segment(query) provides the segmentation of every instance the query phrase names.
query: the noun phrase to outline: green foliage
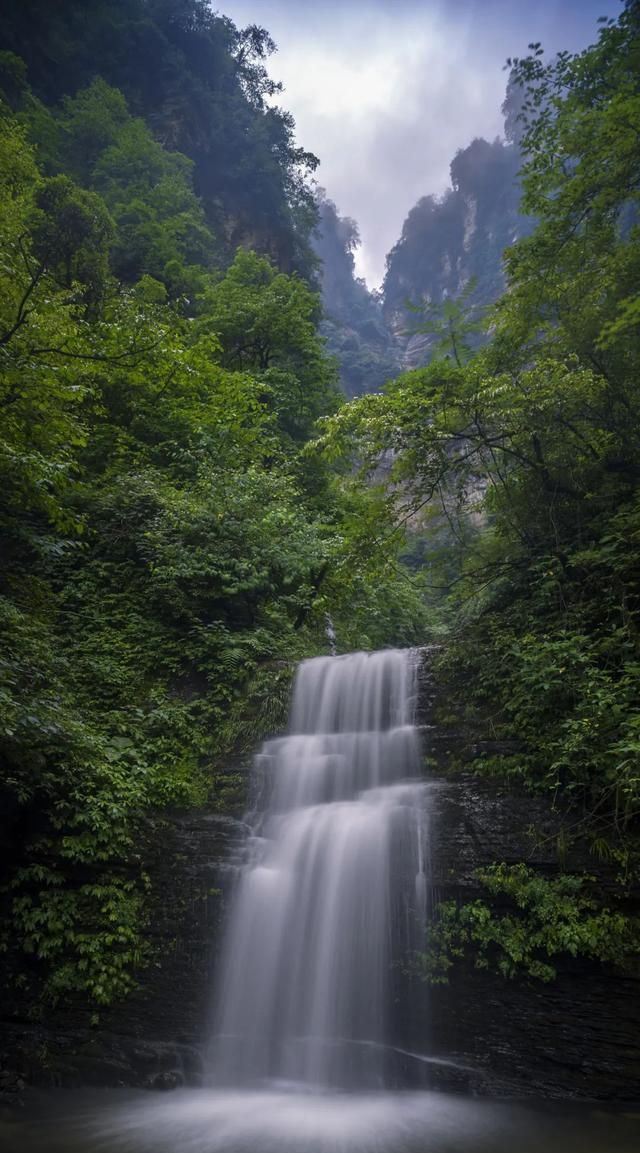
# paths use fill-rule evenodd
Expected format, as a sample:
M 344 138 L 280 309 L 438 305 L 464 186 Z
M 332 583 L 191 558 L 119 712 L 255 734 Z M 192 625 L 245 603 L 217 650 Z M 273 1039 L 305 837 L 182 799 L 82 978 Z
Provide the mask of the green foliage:
M 127 226 L 135 235 L 134 261 L 145 247 L 157 250 L 176 242 L 197 249 L 205 239 L 201 224 L 193 231 L 196 216 L 203 214 L 225 262 L 241 244 L 270 256 L 283 271 L 309 274 L 315 264 L 309 241 L 317 215 L 308 179 L 319 161 L 295 142 L 293 117 L 270 100 L 280 88 L 268 75 L 266 61 L 276 48 L 266 30 L 254 24 L 239 30 L 228 17 L 216 14 L 205 0 L 182 0 L 178 5 L 161 0 L 99 0 L 92 4 L 90 21 L 86 17 L 86 0 L 73 0 L 54 6 L 47 0 L 7 0 L 0 15 L 0 49 L 24 57 L 36 97 L 49 109 L 77 93 L 58 125 L 58 142 L 67 152 L 63 171 L 86 187 L 105 149 L 110 150 L 106 166 L 142 170 L 135 157 L 136 139 L 151 163 L 144 181 L 159 163 L 163 173 L 157 192 L 158 204 L 147 221 L 138 201 L 139 184 L 121 180 L 119 189 L 111 186 L 108 173 L 99 173 L 108 183 L 107 203 L 117 193 L 119 208 L 129 203 Z M 163 213 L 168 199 L 177 203 L 183 195 L 184 156 L 191 161 L 200 205 L 183 208 L 189 220 Z M 142 117 L 165 154 L 154 153 L 139 126 L 128 124 L 122 95 L 136 117 Z M 23 76 L 13 67 L 4 68 L 10 98 L 19 100 Z M 53 138 L 40 115 L 45 160 Z M 124 235 L 117 254 L 125 266 L 128 257 Z
M 220 762 L 282 725 L 293 662 L 325 648 L 324 613 L 331 610 L 343 644 L 390 643 L 411 631 L 420 608 L 417 596 L 397 595 L 393 550 L 379 548 L 352 568 L 347 558 L 366 548 L 349 487 L 307 445 L 316 418 L 337 408 L 336 374 L 317 334 L 319 298 L 299 276 L 281 273 L 267 257 L 239 250 L 226 272 L 212 270 L 211 236 L 186 157 L 163 149 L 116 91 L 99 79 L 51 110 L 30 96 L 20 69 L 8 67 L 17 116 L 5 109 L 0 125 L 0 385 L 0 528 L 0 751 L 3 842 L 10 846 L 2 877 L 7 934 L 3 944 L 13 957 L 27 954 L 30 994 L 105 1005 L 133 989 L 137 970 L 152 958 L 144 937 L 147 886 L 141 840 L 152 813 L 169 805 L 238 806 L 239 782 Z M 359 500 L 372 532 L 383 510 Z
M 19 512 L 31 517 L 42 515 L 60 525 L 71 518 L 60 502 L 60 494 L 69 479 L 75 451 L 84 436 L 79 407 L 90 385 L 84 374 L 51 354 L 52 346 L 67 347 L 72 354 L 82 346 L 83 335 L 75 297 L 61 292 L 45 250 L 37 254 L 32 228 L 35 221 L 39 239 L 49 223 L 43 209 L 36 213 L 36 197 L 48 190 L 39 177 L 32 150 L 28 147 L 23 130 L 7 116 L 0 121 L 0 242 L 2 257 L 0 265 L 0 402 L 3 430 L 0 452 L 0 475 L 3 497 L 0 518 L 8 549 L 19 549 L 29 527 L 19 523 Z M 66 254 L 73 268 L 75 254 L 72 238 L 68 238 Z M 84 237 L 77 239 L 82 249 Z
M 20 116 L 36 149 L 39 162 L 52 177 L 39 197 L 50 202 L 43 239 L 50 249 L 54 242 L 60 249 L 58 261 L 65 271 L 68 284 L 78 272 L 69 266 L 66 250 L 70 242 L 77 262 L 78 232 L 99 228 L 107 206 L 109 227 L 102 226 L 103 244 L 108 243 L 110 268 L 121 281 L 134 284 L 145 274 L 163 282 L 173 298 L 182 300 L 188 310 L 206 282 L 205 270 L 210 270 L 221 254 L 193 186 L 193 163 L 183 154 L 165 150 L 142 120 L 131 115 L 122 94 L 98 77 L 85 89 L 65 98 L 59 107 L 47 109 L 26 89 L 22 94 Z M 94 258 L 101 245 L 90 241 L 85 248 Z
M 84 884 L 74 889 L 63 887 L 64 876 L 41 865 L 32 865 L 17 872 L 12 886 L 23 890 L 10 905 L 14 931 L 20 935 L 24 951 L 47 963 L 53 971 L 47 985 L 47 997 L 54 1002 L 69 995 L 79 995 L 98 1005 L 106 1005 L 129 994 L 135 986 L 131 971 L 149 961 L 150 947 L 139 936 L 145 921 L 144 900 L 132 881 L 123 881 L 121 877 L 106 875 L 99 884 Z
M 597 44 L 574 56 L 564 51 L 550 64 L 543 63 L 539 46 L 530 57 L 514 61 L 513 81 L 526 91 L 522 115 L 524 123 L 524 207 L 540 216 L 542 222 L 530 239 L 515 246 L 509 257 L 510 276 L 517 285 L 515 305 L 531 321 L 554 327 L 554 344 L 568 343 L 582 356 L 589 359 L 608 380 L 617 399 L 624 379 L 628 380 L 638 355 L 637 334 L 632 327 L 637 299 L 638 249 L 637 201 L 638 139 L 636 127 L 640 110 L 638 63 L 640 51 L 637 4 L 629 3 L 617 22 L 609 19 L 602 27 Z
M 330 526 L 330 562 L 314 604 L 314 613 L 329 612 L 335 623 L 340 651 L 347 651 L 360 647 L 375 649 L 386 646 L 393 637 L 393 643 L 408 646 L 422 643 L 425 634 L 426 616 L 419 581 L 409 573 L 401 562 L 400 555 L 405 539 L 404 529 L 394 524 L 393 508 L 380 486 L 370 485 L 363 488 L 349 480 L 339 484 L 339 514 Z
M 262 385 L 262 396 L 276 414 L 280 431 L 296 442 L 307 440 L 316 418 L 337 406 L 339 396 L 332 367 L 325 357 L 316 329 L 319 313 L 318 297 L 301 279 L 280 274 L 269 260 L 239 249 L 223 279 L 209 289 L 202 298 L 203 323 L 212 328 L 221 342 L 225 367 L 251 372 Z
M 418 974 L 431 984 L 446 983 L 453 967 L 467 957 L 473 957 L 475 968 L 496 970 L 505 978 L 529 978 L 547 982 L 556 976 L 555 960 L 565 957 L 584 957 L 624 967 L 640 948 L 640 922 L 617 911 L 599 907 L 588 888 L 593 878 L 565 874 L 549 880 L 523 865 L 496 864 L 474 874 L 491 899 L 460 903 L 455 901 L 442 902 L 436 907 L 434 919 L 428 930 L 426 951 L 417 955 L 415 962 Z
M 113 225 L 103 202 L 94 194 L 77 188 L 67 176 L 58 176 L 45 181 L 35 196 L 35 215 L 32 227 L 33 255 L 39 266 L 47 270 L 59 286 L 70 291 L 75 283 L 83 286 L 81 299 L 95 306 L 105 295 L 108 272 L 108 247 L 113 237 Z
M 291 687 L 295 667 L 295 663 L 281 660 L 261 664 L 252 677 L 245 696 L 232 706 L 224 722 L 225 742 L 230 746 L 245 753 L 255 749 L 261 740 L 286 729 Z

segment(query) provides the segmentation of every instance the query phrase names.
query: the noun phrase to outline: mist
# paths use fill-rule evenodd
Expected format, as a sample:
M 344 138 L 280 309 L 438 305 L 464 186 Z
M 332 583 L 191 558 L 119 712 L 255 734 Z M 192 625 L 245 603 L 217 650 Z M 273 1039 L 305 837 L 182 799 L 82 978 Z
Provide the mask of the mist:
M 441 0 L 405 1 L 392 5 L 381 0 L 359 0 L 345 4 L 300 2 L 296 0 L 230 0 L 219 8 L 239 25 L 258 23 L 268 28 L 279 48 L 269 65 L 272 75 L 284 83 L 283 102 L 296 118 L 298 142 L 321 158 L 317 178 L 343 214 L 356 218 L 363 243 L 356 256 L 357 272 L 376 288 L 384 276 L 385 256 L 399 236 L 407 212 L 423 194 L 441 194 L 449 184 L 449 166 L 454 154 L 478 135 L 491 140 L 502 133 L 501 105 L 506 87 L 505 60 L 510 56 L 525 55 L 529 41 L 540 41 L 549 53 L 565 48 L 574 51 L 596 40 L 599 15 L 617 15 L 621 5 L 615 0 L 535 0 L 525 5 L 499 0 L 466 0 L 445 4 Z

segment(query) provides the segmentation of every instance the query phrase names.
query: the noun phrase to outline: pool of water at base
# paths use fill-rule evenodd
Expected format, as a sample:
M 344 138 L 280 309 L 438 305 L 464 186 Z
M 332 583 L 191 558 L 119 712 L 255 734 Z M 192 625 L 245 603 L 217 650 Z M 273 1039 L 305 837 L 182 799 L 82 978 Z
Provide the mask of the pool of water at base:
M 513 1103 L 434 1092 L 382 1092 L 360 1093 L 315 1092 L 289 1085 L 272 1085 L 253 1090 L 180 1089 L 165 1094 L 124 1090 L 82 1091 L 61 1090 L 30 1094 L 22 1110 L 0 1121 L 0 1150 L 4 1153 L 640 1153 L 640 1107 L 610 1107 L 593 1103 Z

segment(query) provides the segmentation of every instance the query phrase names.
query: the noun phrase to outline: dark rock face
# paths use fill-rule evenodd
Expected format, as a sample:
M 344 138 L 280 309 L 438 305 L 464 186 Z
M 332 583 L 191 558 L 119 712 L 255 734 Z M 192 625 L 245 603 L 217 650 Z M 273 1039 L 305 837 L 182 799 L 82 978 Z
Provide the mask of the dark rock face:
M 638 1100 L 640 1081 L 640 970 L 627 976 L 599 963 L 569 959 L 558 967 L 557 979 L 547 984 L 525 979 L 508 980 L 468 964 L 453 969 L 449 984 L 428 989 L 419 981 L 407 982 L 401 1001 L 397 1043 L 409 1050 L 441 1055 L 477 1072 L 467 1074 L 475 1091 L 517 1096 L 578 1097 L 612 1100 Z M 546 795 L 534 796 L 506 781 L 477 774 L 483 758 L 514 751 L 459 727 L 428 723 L 444 711 L 428 671 L 429 653 L 422 671 L 421 716 L 429 790 L 431 861 L 434 900 L 489 898 L 474 878 L 474 870 L 495 862 L 514 864 L 521 861 L 544 874 L 556 874 L 559 862 L 559 837 L 565 821 Z M 597 861 L 584 843 L 576 842 L 568 850 L 562 866 L 568 872 L 594 875 L 605 900 L 616 891 L 615 870 Z
M 640 978 L 622 975 L 597 963 L 569 960 L 558 968 L 558 978 L 549 984 L 521 979 L 506 980 L 494 973 L 474 969 L 472 961 L 453 970 L 448 985 L 427 988 L 415 980 L 406 989 L 400 1027 L 402 1044 L 408 1049 L 443 1056 L 470 1068 L 469 1081 L 474 1091 L 513 1096 L 576 1097 L 637 1101 L 640 1082 Z M 560 821 L 546 799 L 533 797 L 494 781 L 464 773 L 450 778 L 436 778 L 430 791 L 432 868 L 435 900 L 488 898 L 473 879 L 473 870 L 496 861 L 522 862 L 545 873 L 557 870 L 557 837 Z M 570 851 L 566 866 L 571 872 L 597 874 L 605 892 L 614 881 L 599 869 L 583 847 Z

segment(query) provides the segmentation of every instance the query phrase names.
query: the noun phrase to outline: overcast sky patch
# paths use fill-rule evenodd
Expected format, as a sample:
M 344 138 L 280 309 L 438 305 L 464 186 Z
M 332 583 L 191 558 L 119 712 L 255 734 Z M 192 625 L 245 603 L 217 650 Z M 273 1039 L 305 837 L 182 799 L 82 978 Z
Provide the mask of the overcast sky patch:
M 349 0 L 316 4 L 310 0 L 229 0 L 216 6 L 239 26 L 257 22 L 268 29 L 279 47 L 270 64 L 271 74 L 285 84 L 281 103 L 295 116 L 298 142 L 322 160 L 317 177 L 342 214 L 356 218 L 363 243 L 357 257 L 358 271 L 373 288 L 383 280 L 385 256 L 398 239 L 407 212 L 423 194 L 442 193 L 449 184 L 449 165 L 455 153 L 480 135 L 491 140 L 502 133 L 501 105 L 506 84 L 505 61 L 508 56 L 525 55 L 529 41 L 540 41 L 549 52 L 565 49 L 577 50 L 596 40 L 598 15 L 619 15 L 619 0 L 447 0 Z

